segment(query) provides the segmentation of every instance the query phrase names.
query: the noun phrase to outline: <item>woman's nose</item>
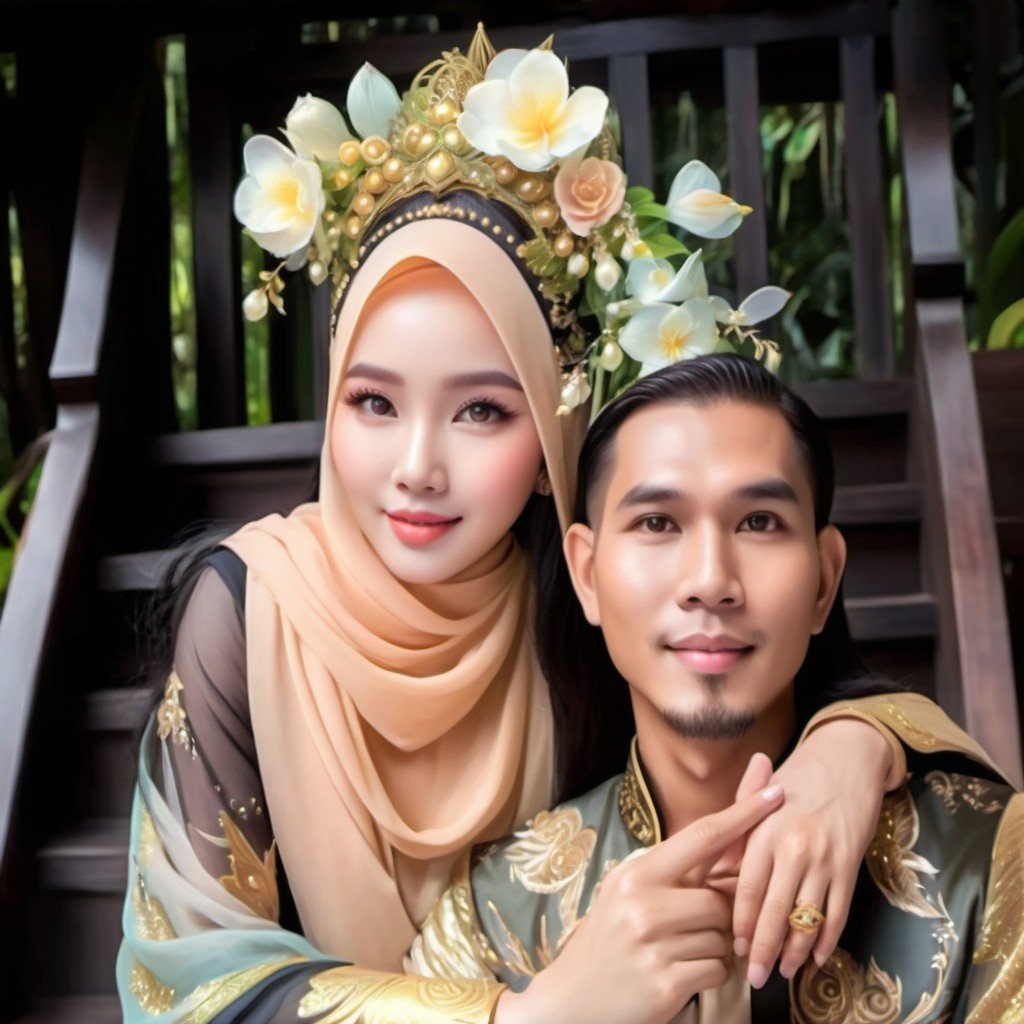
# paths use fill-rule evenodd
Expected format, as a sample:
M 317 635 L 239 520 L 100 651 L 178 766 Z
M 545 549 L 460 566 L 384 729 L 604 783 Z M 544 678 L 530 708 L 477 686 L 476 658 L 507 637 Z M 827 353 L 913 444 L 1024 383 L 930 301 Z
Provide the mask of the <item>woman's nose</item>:
M 399 489 L 415 493 L 441 493 L 448 489 L 448 476 L 441 446 L 433 431 L 422 424 L 411 431 L 392 475 L 392 481 Z

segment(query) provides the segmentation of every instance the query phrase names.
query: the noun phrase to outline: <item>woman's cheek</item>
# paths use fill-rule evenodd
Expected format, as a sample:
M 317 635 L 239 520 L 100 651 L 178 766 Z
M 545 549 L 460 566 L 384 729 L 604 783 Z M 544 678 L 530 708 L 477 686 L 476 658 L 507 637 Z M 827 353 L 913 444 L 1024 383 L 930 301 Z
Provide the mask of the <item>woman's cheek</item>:
M 542 462 L 542 453 L 539 440 L 535 432 L 522 430 L 509 433 L 498 445 L 475 444 L 467 447 L 458 467 L 461 477 L 472 490 L 473 503 L 512 523 L 520 514 L 535 487 Z
M 375 478 L 380 475 L 387 462 L 385 453 L 381 449 L 381 438 L 369 439 L 354 421 L 348 409 L 339 409 L 332 426 L 331 452 L 334 468 L 343 489 L 352 501 L 357 501 L 361 493 L 371 490 L 375 492 Z

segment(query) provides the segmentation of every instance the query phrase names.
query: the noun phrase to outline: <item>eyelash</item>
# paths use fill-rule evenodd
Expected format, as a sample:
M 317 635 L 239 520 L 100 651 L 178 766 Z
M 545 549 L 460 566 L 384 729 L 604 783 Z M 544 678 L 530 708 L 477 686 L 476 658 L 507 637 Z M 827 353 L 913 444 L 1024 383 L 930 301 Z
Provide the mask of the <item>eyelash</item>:
M 455 415 L 456 420 L 469 409 L 475 406 L 481 406 L 498 413 L 496 421 L 484 421 L 475 425 L 486 425 L 490 422 L 504 422 L 516 415 L 515 411 L 495 399 L 481 396 L 472 399 L 464 403 L 457 411 Z M 393 410 L 393 405 L 386 395 L 375 389 L 363 387 L 356 389 L 345 397 L 345 404 L 354 407 L 358 407 L 371 398 L 379 398 L 387 402 Z M 367 414 L 382 418 L 385 414 L 373 414 L 366 410 Z

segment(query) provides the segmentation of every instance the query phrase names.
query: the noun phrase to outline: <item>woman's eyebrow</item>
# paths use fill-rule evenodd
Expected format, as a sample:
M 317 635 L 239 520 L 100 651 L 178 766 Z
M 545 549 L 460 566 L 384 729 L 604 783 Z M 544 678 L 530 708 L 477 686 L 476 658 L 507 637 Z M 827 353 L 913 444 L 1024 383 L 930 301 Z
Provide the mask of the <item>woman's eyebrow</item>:
M 495 370 L 487 370 L 456 375 L 446 378 L 443 383 L 446 388 L 452 389 L 487 385 L 503 387 L 523 391 L 522 386 L 516 379 L 503 371 Z
M 346 374 L 346 378 L 353 377 L 361 377 L 392 385 L 400 385 L 404 382 L 398 374 L 380 367 L 365 363 L 361 363 L 350 367 Z

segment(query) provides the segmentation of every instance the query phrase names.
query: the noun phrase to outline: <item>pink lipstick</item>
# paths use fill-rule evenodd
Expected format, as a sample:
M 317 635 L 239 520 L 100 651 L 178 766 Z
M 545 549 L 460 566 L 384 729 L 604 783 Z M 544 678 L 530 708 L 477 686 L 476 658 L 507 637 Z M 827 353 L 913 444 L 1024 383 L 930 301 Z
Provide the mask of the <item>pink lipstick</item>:
M 403 543 L 413 546 L 422 546 L 432 543 L 445 535 L 460 521 L 462 517 L 445 517 L 432 512 L 400 509 L 386 512 L 391 527 L 396 537 Z

